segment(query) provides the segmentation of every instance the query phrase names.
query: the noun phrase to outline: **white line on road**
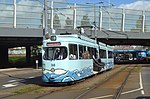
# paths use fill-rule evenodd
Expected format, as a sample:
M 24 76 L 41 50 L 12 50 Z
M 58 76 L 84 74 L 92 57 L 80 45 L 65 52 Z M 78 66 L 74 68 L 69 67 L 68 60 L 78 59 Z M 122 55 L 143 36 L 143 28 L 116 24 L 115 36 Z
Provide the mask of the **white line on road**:
M 141 89 L 141 94 L 144 95 L 145 94 L 143 89 L 142 91 Z
M 14 87 L 18 85 L 17 83 L 12 83 L 8 84 L 2 85 L 4 88 Z
M 36 78 L 33 76 L 29 77 L 27 78 Z
M 18 80 L 16 80 L 10 80 L 7 82 L 14 82 Z
M 122 94 L 126 94 L 134 92 L 139 91 L 141 90 L 141 94 L 144 95 L 145 94 L 143 88 L 142 79 L 141 72 L 139 73 L 140 83 L 139 81 L 140 88 L 128 91 L 120 93 Z M 103 96 L 91 98 L 89 99 L 99 99 L 108 97 L 112 97 L 114 95 L 107 95 Z
M 140 88 L 142 89 L 141 92 L 142 96 L 144 93 L 142 80 L 141 72 L 139 73 L 140 79 Z

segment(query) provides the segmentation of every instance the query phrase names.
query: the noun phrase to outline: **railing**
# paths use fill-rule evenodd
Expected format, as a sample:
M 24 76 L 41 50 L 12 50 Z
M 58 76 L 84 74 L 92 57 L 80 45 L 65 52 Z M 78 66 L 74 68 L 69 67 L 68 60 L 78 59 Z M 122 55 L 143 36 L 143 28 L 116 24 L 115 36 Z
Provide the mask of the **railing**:
M 47 20 L 49 29 L 50 28 L 59 29 L 74 29 L 79 26 L 94 26 L 94 20 L 96 25 L 97 30 L 109 30 L 113 31 L 130 32 L 150 32 L 150 11 L 131 10 L 127 9 L 115 8 L 110 8 L 99 5 L 100 6 L 94 6 L 85 4 L 83 5 L 79 4 L 67 3 L 56 2 L 48 1 L 46 6 L 48 6 L 48 20 Z M 10 3 L 10 0 L 3 0 L 6 2 L 2 2 L 4 1 L 2 0 L 0 2 L 0 27 L 22 28 L 44 28 L 43 21 L 44 16 L 43 15 L 44 3 L 39 0 L 34 0 L 20 1 L 16 2 L 16 0 L 12 0 Z M 90 28 L 85 28 L 88 29 Z

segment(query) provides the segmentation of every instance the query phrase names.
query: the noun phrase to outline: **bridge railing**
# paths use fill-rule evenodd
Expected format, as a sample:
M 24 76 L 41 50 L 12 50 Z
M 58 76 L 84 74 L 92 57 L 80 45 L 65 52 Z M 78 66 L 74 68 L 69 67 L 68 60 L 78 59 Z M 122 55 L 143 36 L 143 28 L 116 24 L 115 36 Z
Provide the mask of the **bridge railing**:
M 34 2 L 32 1 L 24 1 L 16 2 L 16 0 L 12 1 L 14 0 L 5 0 L 5 3 L 3 0 L 1 1 L 0 2 L 0 14 L 1 12 L 0 17 L 0 27 L 6 27 L 23 28 L 42 28 L 42 24 L 41 20 L 42 21 L 43 5 L 42 6 L 39 2 L 35 1 Z
M 92 26 L 96 25 L 97 30 L 109 30 L 113 31 L 130 32 L 150 32 L 150 11 L 133 10 L 129 9 L 125 9 L 110 7 L 112 8 L 101 6 L 103 5 L 97 5 L 78 4 L 68 3 L 56 2 L 48 1 L 46 6 L 48 6 L 48 26 L 49 28 L 60 29 L 74 29 L 78 26 Z M 44 7 L 44 3 L 37 0 L 33 1 L 33 0 L 22 1 L 11 0 L 11 3 L 10 0 L 1 0 L 0 3 L 0 27 L 4 27 L 23 28 L 44 28 L 43 21 L 44 23 L 43 17 L 44 19 L 43 12 Z M 90 28 L 85 28 L 88 29 L 92 29 Z

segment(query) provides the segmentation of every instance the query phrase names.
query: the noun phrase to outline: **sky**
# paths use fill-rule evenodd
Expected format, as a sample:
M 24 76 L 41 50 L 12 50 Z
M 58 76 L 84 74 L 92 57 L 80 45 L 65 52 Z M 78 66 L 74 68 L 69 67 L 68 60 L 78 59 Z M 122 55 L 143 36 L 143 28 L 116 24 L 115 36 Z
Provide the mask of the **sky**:
M 85 4 L 90 2 L 91 3 L 97 3 L 101 1 L 103 1 L 105 6 L 108 6 L 110 1 L 110 4 L 112 4 L 116 7 L 129 9 L 141 10 L 145 9 L 143 10 L 149 10 L 150 12 L 150 0 L 53 0 L 57 2 L 73 3 L 81 4 Z M 21 2 L 24 1 L 22 2 L 35 1 L 33 0 L 16 0 L 17 2 Z M 0 0 L 1 1 L 8 1 L 13 2 L 13 0 Z M 43 0 L 35 0 L 36 1 L 45 1 Z M 52 0 L 48 0 L 49 1 L 51 1 L 53 1 Z
M 144 2 L 149 1 L 150 3 L 150 0 L 54 0 L 57 1 L 61 1 L 75 3 L 80 3 L 84 4 L 88 2 L 95 3 L 102 1 L 106 4 L 107 4 L 108 6 L 109 2 L 114 5 L 117 6 L 121 6 L 119 5 L 126 4 L 124 5 L 132 3 L 139 1 L 146 1 Z
M 146 10 L 150 10 L 150 0 L 55 0 L 53 1 L 58 1 L 70 3 L 85 4 L 89 2 L 92 3 L 97 3 L 101 1 L 103 1 L 105 6 L 108 6 L 109 4 L 110 1 L 110 4 L 116 6 L 114 7 L 124 8 L 131 9 L 140 10 L 144 10 L 142 9 Z
M 64 0 L 68 2 L 79 3 L 83 3 L 83 4 L 87 2 L 97 3 L 98 2 L 102 1 L 106 3 L 107 5 L 110 1 L 110 3 L 116 5 L 117 6 L 121 4 L 127 4 L 137 1 L 135 0 Z

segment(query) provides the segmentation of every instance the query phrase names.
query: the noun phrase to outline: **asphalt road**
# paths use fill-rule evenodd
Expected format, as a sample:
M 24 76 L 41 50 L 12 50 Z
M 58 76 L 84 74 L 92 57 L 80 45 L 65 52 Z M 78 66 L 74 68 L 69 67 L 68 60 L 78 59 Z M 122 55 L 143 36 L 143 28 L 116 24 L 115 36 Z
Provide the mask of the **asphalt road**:
M 144 67 L 143 66 L 142 71 L 143 85 L 143 95 L 145 96 L 149 96 L 150 99 L 150 67 Z
M 16 87 L 22 86 L 28 84 L 33 84 L 40 83 L 41 81 L 41 70 L 32 69 L 28 68 L 29 69 L 22 69 L 10 71 L 0 71 L 0 91 L 3 90 Z
M 85 92 L 86 89 L 80 89 L 76 88 L 76 90 L 62 90 L 50 93 L 46 94 L 48 95 L 43 96 L 40 94 L 25 94 L 14 96 L 12 96 L 4 98 L 5 99 L 15 99 L 20 98 L 25 99 L 29 98 L 30 99 L 112 99 L 113 94 L 111 94 L 114 90 L 114 88 L 112 88 L 117 86 L 115 85 L 109 85 L 112 83 L 110 81 L 110 84 L 106 84 L 106 86 L 101 86 L 94 90 L 93 92 L 89 93 L 83 97 L 79 98 L 77 97 L 79 96 L 84 92 Z M 143 66 L 145 67 L 141 67 L 140 70 L 138 70 L 132 73 L 129 78 L 126 84 L 125 85 L 122 93 L 120 99 L 150 99 L 150 66 Z M 42 83 L 41 78 L 41 71 L 38 71 L 35 70 L 28 72 L 24 74 L 19 74 L 8 76 L 11 74 L 4 74 L 0 72 L 0 77 L 1 75 L 5 75 L 5 76 L 0 78 L 0 91 L 4 89 L 10 89 L 16 87 L 22 86 L 28 84 L 38 84 Z M 141 64 L 137 66 L 142 66 Z M 12 86 L 15 85 L 16 83 L 16 86 Z M 69 89 L 69 86 L 68 87 Z M 70 87 L 71 89 L 71 86 Z M 146 98 L 143 98 L 144 97 Z
M 126 84 L 125 85 L 123 90 L 119 99 L 150 99 L 150 72 L 150 67 L 141 67 L 139 71 L 139 68 L 133 72 L 131 74 L 128 79 Z M 48 95 L 44 96 L 40 98 L 40 97 L 37 99 L 50 99 L 48 98 L 57 99 L 112 99 L 113 94 L 114 90 L 114 87 L 116 87 L 116 85 L 111 85 L 111 83 L 114 83 L 115 81 L 111 82 L 109 82 L 110 84 L 107 84 L 103 86 L 98 87 L 85 95 L 86 96 L 80 97 L 84 91 L 85 92 L 87 91 L 83 90 L 77 90 L 61 91 L 52 93 Z M 141 66 L 143 65 L 139 65 L 137 66 Z

